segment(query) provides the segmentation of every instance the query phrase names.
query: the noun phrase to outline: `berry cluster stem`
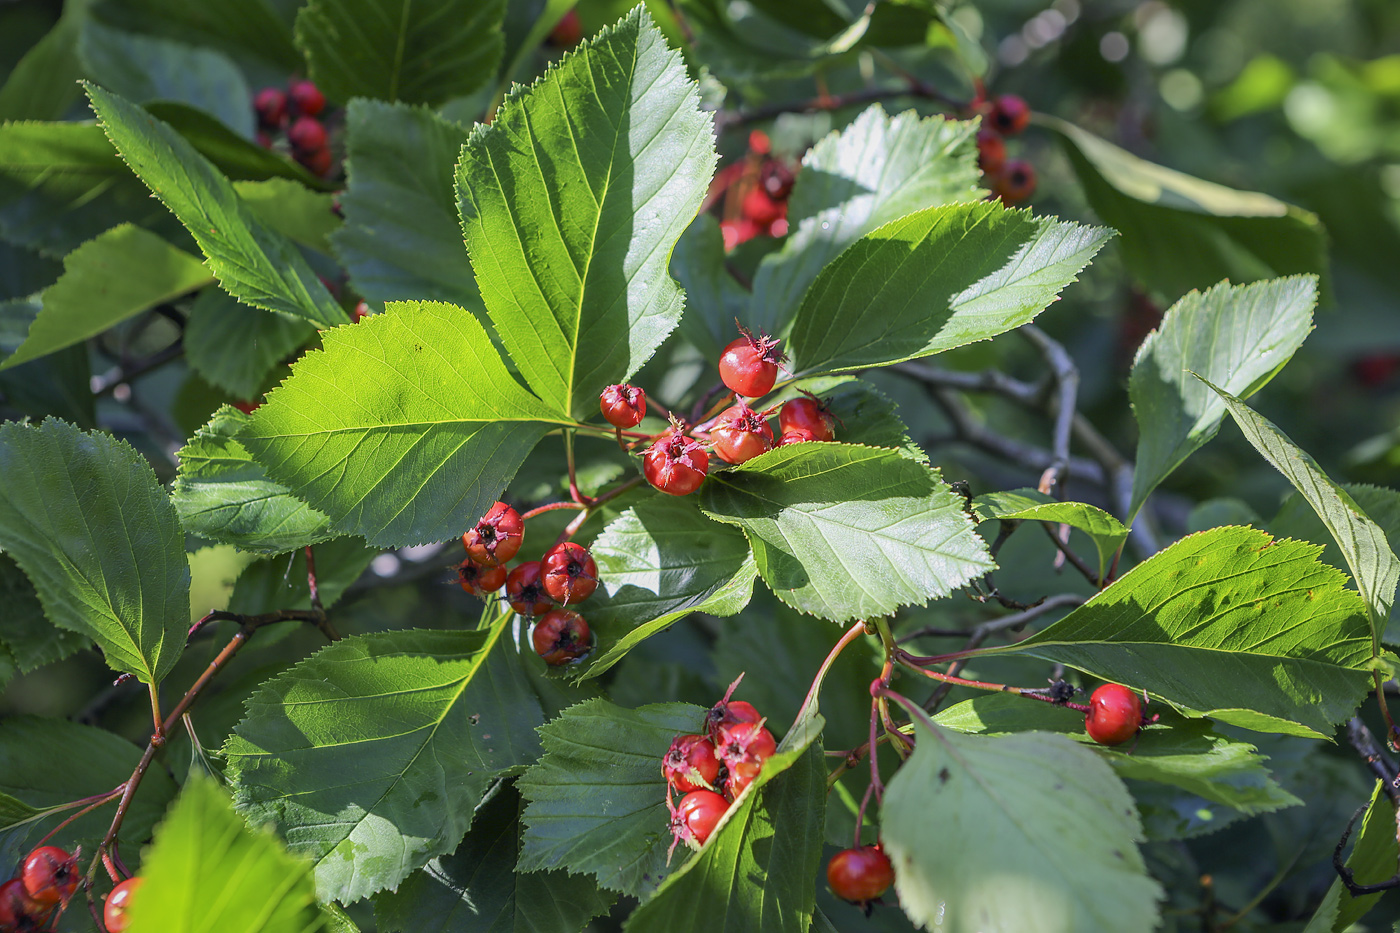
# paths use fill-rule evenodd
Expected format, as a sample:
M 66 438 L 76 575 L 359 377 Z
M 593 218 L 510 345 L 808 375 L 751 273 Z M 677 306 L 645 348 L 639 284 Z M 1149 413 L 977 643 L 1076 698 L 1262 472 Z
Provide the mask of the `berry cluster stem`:
M 1088 713 L 1089 709 L 1087 705 L 1054 699 L 1045 688 L 1025 688 L 1004 684 L 971 680 L 932 670 L 917 662 L 924 660 L 911 655 L 901 649 L 897 649 L 896 657 L 906 667 L 929 678 L 945 683 L 993 692 L 1009 693 Z

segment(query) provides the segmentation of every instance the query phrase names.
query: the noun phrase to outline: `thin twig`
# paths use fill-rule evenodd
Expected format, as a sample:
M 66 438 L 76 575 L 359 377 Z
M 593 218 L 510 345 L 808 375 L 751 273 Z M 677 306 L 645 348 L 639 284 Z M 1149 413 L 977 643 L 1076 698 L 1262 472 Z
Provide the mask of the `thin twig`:
M 1012 615 L 984 622 L 969 631 L 963 630 L 954 631 L 927 627 L 910 632 L 897 640 L 902 643 L 921 637 L 935 636 L 946 637 L 969 637 L 964 651 L 976 648 L 992 635 L 1004 631 L 1014 631 L 1039 617 L 1057 609 L 1081 605 L 1086 599 L 1078 594 L 1064 593 L 1048 597 L 1035 606 Z
M 1384 791 L 1395 806 L 1400 806 L 1400 776 L 1397 772 L 1396 765 L 1385 752 L 1373 734 L 1359 717 L 1354 717 L 1348 721 L 1346 732 L 1348 741 L 1363 758 L 1373 773 L 1380 781 Z
M 1047 523 L 1040 521 L 1042 527 L 1060 552 L 1085 578 L 1092 585 L 1097 589 L 1101 589 L 1103 584 L 1097 572 L 1092 568 L 1070 548 L 1067 542 L 1061 539 L 1060 534 Z
M 1033 324 L 1025 324 L 1018 331 L 1035 346 L 1050 367 L 1055 387 L 1051 402 L 1055 418 L 1052 436 L 1052 463 L 1042 474 L 1038 487 L 1040 492 L 1047 494 L 1062 483 L 1062 475 L 1068 469 L 1070 461 L 1070 444 L 1077 403 L 1077 394 L 1080 378 L 1077 368 L 1065 348 Z

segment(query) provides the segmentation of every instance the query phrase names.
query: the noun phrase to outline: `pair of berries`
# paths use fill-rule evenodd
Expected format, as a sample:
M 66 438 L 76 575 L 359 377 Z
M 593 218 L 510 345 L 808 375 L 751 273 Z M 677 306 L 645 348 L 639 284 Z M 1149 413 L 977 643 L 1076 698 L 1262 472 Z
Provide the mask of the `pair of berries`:
M 805 396 L 787 401 L 779 411 L 780 438 L 774 443 L 774 433 L 762 414 L 754 411 L 743 400 L 721 414 L 709 432 L 716 455 L 730 464 L 741 464 L 775 447 L 810 441 L 832 441 L 835 436 L 834 426 L 835 418 L 827 404 L 810 393 L 803 392 Z
M 55 846 L 42 846 L 32 850 L 25 859 L 18 875 L 0 885 L 0 931 L 36 931 L 48 926 L 55 912 L 64 908 L 75 893 L 81 879 L 77 855 Z
M 323 123 L 317 119 L 326 106 L 326 97 L 313 82 L 306 80 L 292 81 L 286 92 L 276 87 L 265 87 L 255 95 L 253 103 L 259 126 L 258 141 L 266 148 L 272 148 L 274 134 L 284 129 L 294 158 L 314 174 L 324 177 L 329 174 L 333 163 L 328 134 Z
M 1107 683 L 1097 688 L 1091 696 L 1085 719 L 1086 733 L 1097 743 L 1104 745 L 1119 745 L 1134 737 L 1144 723 L 1142 698 L 1125 686 L 1113 683 Z

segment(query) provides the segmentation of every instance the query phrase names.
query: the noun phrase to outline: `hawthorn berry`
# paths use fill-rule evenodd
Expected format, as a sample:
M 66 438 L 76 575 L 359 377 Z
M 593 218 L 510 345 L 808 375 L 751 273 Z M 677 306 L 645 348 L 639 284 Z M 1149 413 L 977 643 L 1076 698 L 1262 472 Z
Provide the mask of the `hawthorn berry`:
M 17 933 L 40 930 L 45 924 L 46 915 L 51 908 L 47 905 L 40 903 L 28 895 L 20 878 L 14 878 L 0 885 L 0 930 Z
M 809 432 L 802 429 L 794 429 L 783 433 L 776 443 L 776 447 L 786 446 L 791 444 L 816 441 L 819 440 Z
M 315 117 L 325 108 L 326 98 L 314 82 L 306 79 L 292 83 L 289 89 L 289 97 L 292 105 L 298 114 Z
M 301 153 L 313 153 L 326 147 L 327 135 L 325 128 L 320 121 L 310 116 L 302 116 L 293 122 L 287 132 L 288 139 L 294 149 Z
M 708 839 L 727 810 L 729 805 L 722 795 L 704 788 L 688 792 L 681 800 L 676 809 L 671 828 L 678 838 L 702 844 Z
M 77 865 L 77 856 L 55 846 L 43 846 L 33 850 L 27 857 L 23 865 L 20 876 L 25 892 L 36 902 L 48 906 L 67 902 L 77 888 L 81 875 Z
M 762 228 L 769 228 L 772 224 L 786 216 L 787 207 L 786 202 L 775 199 L 763 187 L 755 187 L 746 194 L 742 203 L 742 214 Z
M 605 420 L 616 428 L 623 429 L 634 427 L 642 421 L 646 411 L 646 395 L 643 389 L 627 384 L 617 384 L 606 387 L 600 395 L 600 407 Z
M 259 125 L 265 129 L 277 129 L 284 123 L 287 117 L 287 96 L 281 89 L 273 87 L 265 87 L 255 95 L 253 104 Z
M 531 561 L 521 564 L 511 571 L 506 580 L 506 597 L 513 610 L 520 615 L 529 617 L 543 615 L 555 607 L 545 592 L 540 576 L 540 561 Z
M 715 425 L 709 432 L 714 445 L 714 452 L 724 461 L 733 464 L 741 464 L 771 449 L 773 445 L 773 431 L 765 419 L 741 400 L 739 404 L 728 409 L 720 415 Z
M 1098 687 L 1091 696 L 1085 723 L 1086 732 L 1095 742 L 1105 745 L 1116 745 L 1124 743 L 1137 733 L 1142 723 L 1142 699 L 1127 687 L 1119 684 L 1109 683 Z
M 1016 135 L 1025 130 L 1030 121 L 1031 111 L 1024 99 L 1016 95 L 1001 95 L 994 99 L 988 120 L 992 128 L 1003 135 Z
M 308 153 L 297 152 L 297 160 L 313 174 L 319 177 L 326 177 L 330 172 L 333 165 L 333 157 L 329 148 L 324 146 Z
M 707 733 L 718 743 L 721 729 L 726 726 L 743 722 L 759 723 L 764 719 L 752 704 L 746 701 L 729 699 L 743 678 L 742 672 L 729 686 L 723 698 L 708 710 L 705 717 Z
M 760 174 L 760 182 L 759 186 L 773 201 L 781 203 L 786 201 L 790 195 L 795 181 L 795 173 L 784 163 L 775 159 L 765 161 Z M 783 206 L 783 216 L 787 215 L 785 202 Z
M 497 591 L 504 585 L 507 579 L 507 569 L 503 566 L 489 566 L 480 564 L 467 557 L 458 567 L 459 584 L 467 593 L 484 598 Z
M 978 165 L 983 174 L 994 175 L 1001 169 L 1006 160 L 1006 149 L 1003 137 L 993 129 L 984 128 L 979 130 L 976 136 L 976 144 L 978 151 Z
M 812 440 L 827 441 L 835 440 L 834 422 L 835 418 L 827 403 L 808 393 L 784 403 L 779 413 L 780 430 L 785 434 L 794 431 L 803 431 L 810 435 Z
M 832 857 L 827 866 L 827 879 L 832 892 L 846 901 L 862 905 L 867 904 L 887 891 L 894 879 L 893 867 L 889 859 L 877 844 L 843 850 Z
M 549 43 L 558 48 L 570 48 L 578 44 L 583 39 L 583 27 L 576 10 L 570 9 L 559 21 L 551 31 L 548 38 Z
M 551 598 L 564 605 L 585 600 L 596 590 L 598 584 L 596 564 L 588 549 L 576 543 L 566 541 L 552 548 L 540 562 L 540 574 L 545 593 Z
M 532 633 L 532 643 L 535 650 L 550 666 L 559 666 L 582 657 L 588 653 L 591 647 L 591 632 L 585 619 L 579 613 L 566 609 L 555 609 L 546 613 L 538 620 Z
M 716 744 L 717 752 L 725 766 L 728 774 L 726 789 L 731 799 L 736 798 L 759 774 L 764 764 L 776 751 L 776 740 L 760 721 L 733 723 L 720 727 Z
M 663 493 L 680 496 L 692 493 L 702 484 L 708 470 L 709 457 L 699 443 L 674 430 L 662 436 L 645 454 L 643 464 L 643 474 L 650 484 Z
M 776 349 L 780 341 L 762 334 L 756 337 L 749 331 L 740 327 L 741 337 L 731 342 L 724 350 L 719 362 L 719 369 L 722 380 L 727 387 L 739 395 L 753 398 L 763 396 L 772 389 L 778 375 L 778 363 L 787 358 Z
M 108 895 L 103 912 L 104 925 L 109 933 L 123 933 L 131 922 L 128 913 L 132 901 L 144 880 L 139 877 L 133 877 L 120 882 Z
M 462 541 L 467 554 L 475 561 L 481 564 L 491 566 L 503 564 L 515 556 L 523 541 L 523 521 L 517 511 L 506 503 L 497 501 L 475 526 L 462 535 Z
M 720 764 L 714 743 L 707 737 L 700 735 L 683 735 L 676 737 L 663 759 L 662 772 L 667 781 L 676 791 L 684 794 L 704 788 L 713 790 L 719 778 Z
M 1012 160 L 1007 162 L 993 180 L 993 192 L 1007 205 L 1019 203 L 1027 199 L 1034 193 L 1036 186 L 1036 174 L 1032 165 L 1024 160 Z

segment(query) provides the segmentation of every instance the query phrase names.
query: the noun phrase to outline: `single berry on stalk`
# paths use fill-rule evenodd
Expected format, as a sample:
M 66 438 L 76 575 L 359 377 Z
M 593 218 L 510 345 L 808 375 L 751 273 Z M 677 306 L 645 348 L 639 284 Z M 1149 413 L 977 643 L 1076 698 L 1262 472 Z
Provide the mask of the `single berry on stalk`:
M 292 123 L 287 132 L 288 140 L 294 149 L 303 153 L 310 153 L 326 148 L 327 134 L 321 122 L 311 116 L 302 116 Z
M 992 128 L 1003 135 L 1016 135 L 1025 130 L 1030 121 L 1031 111 L 1024 99 L 1016 95 L 1001 95 L 994 99 L 988 121 Z
M 50 905 L 42 904 L 28 895 L 22 882 L 18 877 L 0 884 L 0 931 L 37 931 L 44 927 L 47 915 L 52 909 Z
M 721 414 L 709 432 L 714 445 L 714 452 L 723 460 L 732 464 L 741 464 L 771 449 L 773 445 L 773 431 L 767 421 L 740 399 L 739 404 L 731 407 Z
M 1011 160 L 1004 165 L 1001 170 L 993 179 L 993 190 L 995 195 L 1008 205 L 1019 203 L 1031 197 L 1036 187 L 1036 174 L 1032 164 L 1023 160 Z
M 540 576 L 540 561 L 530 561 L 519 565 L 510 572 L 506 580 L 506 598 L 514 611 L 523 616 L 531 617 L 545 614 L 555 607 L 545 591 Z
M 103 912 L 104 923 L 109 933 L 123 933 L 128 927 L 130 920 L 128 913 L 132 901 L 144 881 L 141 877 L 133 877 L 125 880 L 118 884 L 107 897 Z
M 727 810 L 729 804 L 719 793 L 705 789 L 699 789 L 687 793 L 676 807 L 672 822 L 672 830 L 677 839 L 697 846 L 702 845 L 708 839 Z
M 563 542 L 547 552 L 541 562 L 540 574 L 545 593 L 551 598 L 563 605 L 583 601 L 595 591 L 598 585 L 596 563 L 588 549 L 574 542 Z
M 779 424 L 782 432 L 803 431 L 811 435 L 811 439 L 821 441 L 830 441 L 835 439 L 835 418 L 826 402 L 806 392 L 803 396 L 790 400 L 783 405 L 779 413 Z
M 39 903 L 49 906 L 67 902 L 75 891 L 81 878 L 77 856 L 55 846 L 43 846 L 33 850 L 25 859 L 20 876 L 25 890 L 29 897 Z
M 488 566 L 477 563 L 468 557 L 457 567 L 460 586 L 468 593 L 484 598 L 497 591 L 506 583 L 507 573 L 505 566 Z
M 1142 701 L 1138 695 L 1124 685 L 1109 683 L 1098 687 L 1091 696 L 1085 720 L 1086 733 L 1096 742 L 1105 745 L 1117 745 L 1126 742 L 1137 733 L 1142 723 Z
M 747 329 L 740 327 L 741 337 L 731 342 L 722 353 L 719 363 L 720 376 L 725 385 L 738 395 L 753 398 L 767 394 L 774 387 L 778 372 L 778 363 L 787 358 L 777 348 L 780 341 L 762 334 L 756 337 Z
M 646 410 L 646 395 L 643 389 L 627 384 L 617 384 L 606 387 L 600 395 L 600 408 L 605 420 L 616 428 L 623 429 L 634 427 L 643 420 Z
M 692 493 L 702 484 L 708 471 L 709 461 L 708 455 L 699 443 L 674 429 L 658 440 L 645 454 L 643 464 L 643 474 L 650 484 L 663 493 L 680 496 Z
M 550 666 L 560 666 L 587 655 L 591 647 L 591 632 L 585 619 L 579 613 L 566 609 L 554 609 L 539 618 L 532 633 L 532 643 L 535 650 Z
M 866 905 L 886 892 L 894 880 L 893 866 L 878 844 L 842 850 L 831 858 L 827 867 L 827 879 L 832 892 L 846 901 L 860 905 Z
M 475 561 L 484 565 L 496 565 L 505 563 L 516 555 L 523 541 L 523 520 L 515 509 L 503 502 L 497 501 L 473 528 L 469 529 L 462 537 L 463 545 L 468 555 Z
M 719 777 L 720 763 L 714 743 L 707 737 L 699 735 L 676 736 L 663 759 L 662 773 L 666 780 L 677 792 L 687 793 L 700 789 L 714 790 Z
M 326 98 L 314 82 L 307 80 L 300 80 L 292 83 L 289 89 L 289 97 L 292 105 L 298 114 L 313 117 L 321 113 L 326 103 Z

